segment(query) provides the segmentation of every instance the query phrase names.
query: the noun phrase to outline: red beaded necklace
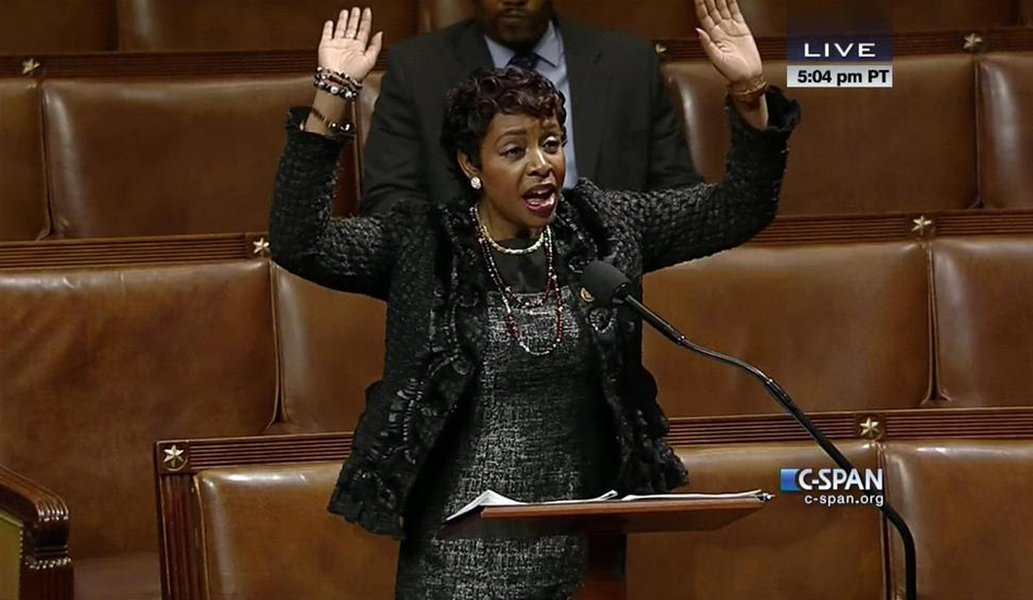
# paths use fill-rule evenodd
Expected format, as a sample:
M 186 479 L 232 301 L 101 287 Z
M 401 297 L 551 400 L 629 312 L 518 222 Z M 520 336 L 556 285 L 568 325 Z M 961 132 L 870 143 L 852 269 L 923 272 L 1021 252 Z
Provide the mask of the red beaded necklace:
M 545 238 L 544 249 L 547 265 L 545 291 L 530 298 L 519 295 L 504 280 L 491 253 L 490 244 L 482 227 L 478 226 L 478 240 L 490 275 L 501 296 L 504 309 L 504 318 L 511 337 L 526 352 L 534 356 L 544 356 L 550 354 L 561 342 L 563 334 L 562 300 L 553 264 L 553 247 L 551 230 L 547 225 L 543 234 Z M 539 349 L 530 347 L 523 339 L 513 309 L 513 305 L 523 308 L 534 308 L 543 306 L 551 295 L 555 303 L 556 333 L 548 347 Z M 475 207 L 471 207 L 471 215 L 480 226 L 479 215 Z

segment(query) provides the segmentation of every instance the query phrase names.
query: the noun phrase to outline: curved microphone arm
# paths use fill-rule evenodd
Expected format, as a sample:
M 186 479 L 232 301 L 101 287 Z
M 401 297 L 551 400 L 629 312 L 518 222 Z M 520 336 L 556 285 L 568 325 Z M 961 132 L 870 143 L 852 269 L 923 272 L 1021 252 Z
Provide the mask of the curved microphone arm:
M 858 470 L 851 462 L 812 422 L 778 383 L 759 369 L 735 357 L 728 356 L 695 344 L 639 301 L 630 292 L 629 286 L 615 286 L 605 298 L 615 304 L 624 304 L 637 312 L 651 325 L 672 341 L 684 348 L 726 364 L 742 369 L 761 382 L 769 394 L 803 427 L 825 452 L 840 468 L 850 471 Z M 906 522 L 884 497 L 882 505 L 878 506 L 900 535 L 904 550 L 905 572 L 905 600 L 916 600 L 917 595 L 916 570 L 916 552 L 914 538 Z M 868 494 L 874 493 L 866 490 Z

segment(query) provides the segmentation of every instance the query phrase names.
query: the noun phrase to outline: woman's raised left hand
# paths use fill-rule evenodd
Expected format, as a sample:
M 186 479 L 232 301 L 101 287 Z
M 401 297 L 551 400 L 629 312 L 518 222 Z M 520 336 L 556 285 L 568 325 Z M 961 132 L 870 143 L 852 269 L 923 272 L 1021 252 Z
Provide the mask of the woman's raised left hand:
M 762 62 L 753 36 L 740 11 L 736 0 L 695 0 L 697 16 L 702 28 L 696 28 L 704 50 L 714 66 L 731 84 L 747 82 L 762 74 Z

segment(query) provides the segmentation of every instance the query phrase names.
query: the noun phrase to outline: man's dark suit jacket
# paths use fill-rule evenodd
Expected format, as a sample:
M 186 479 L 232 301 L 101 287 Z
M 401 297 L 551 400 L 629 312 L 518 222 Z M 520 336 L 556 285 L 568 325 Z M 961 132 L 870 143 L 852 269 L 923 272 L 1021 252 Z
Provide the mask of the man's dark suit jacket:
M 558 17 L 556 24 L 562 36 L 571 94 L 578 175 L 589 178 L 604 189 L 646 190 L 688 185 L 702 180 L 695 172 L 659 70 L 659 59 L 649 43 L 624 33 L 592 29 Z M 481 30 L 471 19 L 438 31 L 417 36 L 389 49 L 387 67 L 363 153 L 364 171 L 363 198 L 359 209 L 364 215 L 382 212 L 401 199 L 417 197 L 440 203 L 453 199 L 461 190 L 439 141 L 447 91 L 479 67 L 494 67 Z

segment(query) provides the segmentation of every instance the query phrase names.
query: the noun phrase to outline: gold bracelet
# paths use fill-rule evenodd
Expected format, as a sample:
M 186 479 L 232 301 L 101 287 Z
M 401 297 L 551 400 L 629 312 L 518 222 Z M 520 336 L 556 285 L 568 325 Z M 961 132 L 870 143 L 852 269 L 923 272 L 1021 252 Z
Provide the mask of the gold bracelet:
M 770 86 L 762 74 L 760 74 L 741 84 L 729 84 L 728 88 L 730 94 L 734 100 L 747 104 L 756 104 L 760 98 L 765 95 Z
M 353 137 L 355 132 L 354 126 L 351 122 L 346 122 L 342 125 L 330 120 L 316 108 L 313 105 L 310 109 L 311 113 L 318 118 L 330 133 L 333 139 L 345 139 Z

